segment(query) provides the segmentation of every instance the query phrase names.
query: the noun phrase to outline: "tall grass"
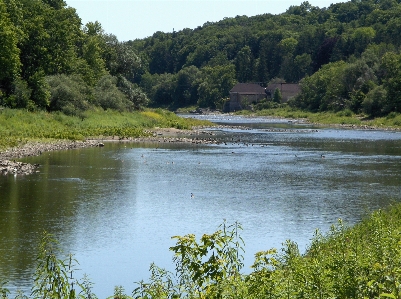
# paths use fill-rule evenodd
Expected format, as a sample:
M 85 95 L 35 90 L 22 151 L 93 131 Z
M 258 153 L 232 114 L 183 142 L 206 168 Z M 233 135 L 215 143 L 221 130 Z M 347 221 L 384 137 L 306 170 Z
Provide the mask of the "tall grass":
M 81 140 L 89 137 L 108 136 L 131 137 L 147 136 L 146 130 L 158 127 L 172 127 L 180 129 L 190 129 L 194 126 L 207 125 L 211 125 L 211 123 L 192 119 L 184 119 L 177 116 L 173 113 L 160 109 L 132 112 L 119 112 L 111 110 L 97 110 L 87 111 L 79 117 L 66 115 L 58 112 L 54 113 L 48 113 L 43 111 L 33 112 L 28 112 L 23 110 L 11 109 L 2 109 L 0 112 L 0 150 L 11 147 L 17 146 L 31 140 L 39 140 L 44 141 L 58 139 Z

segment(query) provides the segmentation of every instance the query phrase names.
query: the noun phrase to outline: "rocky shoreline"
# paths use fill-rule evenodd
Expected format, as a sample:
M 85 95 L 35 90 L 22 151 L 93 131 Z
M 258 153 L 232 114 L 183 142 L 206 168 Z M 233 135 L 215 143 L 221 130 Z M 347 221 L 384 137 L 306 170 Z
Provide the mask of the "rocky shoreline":
M 40 165 L 36 164 L 34 165 L 27 163 L 19 162 L 14 160 L 24 157 L 38 156 L 45 152 L 60 150 L 65 150 L 92 147 L 100 147 L 104 146 L 104 142 L 136 142 L 173 143 L 211 144 L 218 144 L 222 142 L 213 137 L 216 134 L 198 127 L 191 130 L 186 130 L 171 128 L 156 128 L 146 132 L 150 135 L 148 137 L 130 138 L 122 138 L 118 136 L 102 137 L 95 138 L 84 141 L 68 141 L 62 140 L 49 143 L 33 142 L 29 142 L 22 146 L 9 149 L 0 153 L 0 174 L 28 175 L 37 172 Z
M 15 161 L 15 160 L 23 157 L 34 156 L 38 156 L 45 152 L 59 150 L 82 148 L 90 147 L 103 146 L 104 144 L 98 140 L 76 141 L 67 141 L 61 140 L 50 143 L 30 142 L 20 147 L 12 148 L 0 153 L 0 173 L 4 175 L 10 174 L 19 175 L 26 175 L 31 174 L 37 172 L 40 165 L 38 164 L 32 164 Z
M 84 141 L 68 141 L 62 140 L 49 143 L 33 142 L 29 142 L 23 146 L 11 148 L 0 153 L 0 174 L 28 175 L 33 173 L 38 172 L 39 164 L 32 164 L 15 161 L 15 159 L 32 156 L 38 156 L 45 152 L 60 150 L 66 150 L 91 147 L 100 147 L 104 146 L 104 142 L 111 142 L 115 141 L 122 142 L 133 142 L 178 143 L 211 144 L 215 144 L 219 142 L 210 137 L 204 137 L 214 135 L 213 133 L 198 129 L 190 130 L 183 130 L 171 128 L 167 129 L 158 128 L 147 132 L 151 136 L 147 137 L 133 138 L 121 138 L 117 136 L 95 138 Z
M 37 171 L 37 168 L 40 166 L 37 164 L 32 164 L 20 162 L 5 160 L 0 160 L 0 168 L 1 174 L 7 175 L 5 174 L 24 175 L 31 174 Z
M 223 142 L 213 137 L 216 133 L 206 130 L 202 127 L 198 127 L 191 130 L 186 130 L 171 128 L 157 128 L 147 131 L 149 137 L 129 138 L 121 138 L 117 136 L 101 137 L 90 139 L 83 141 L 72 141 L 60 140 L 49 143 L 31 142 L 19 147 L 11 148 L 0 153 L 0 174 L 28 175 L 37 172 L 40 165 L 36 164 L 32 164 L 15 161 L 15 159 L 31 156 L 38 156 L 45 152 L 51 151 L 93 147 L 100 147 L 104 146 L 104 142 L 110 142 L 114 141 L 123 142 L 144 142 L 167 143 L 183 143 L 202 144 L 206 145 L 211 144 L 219 144 Z M 216 126 L 216 128 L 249 129 L 241 126 Z M 349 128 L 374 129 L 370 127 L 359 127 L 353 125 Z M 273 130 L 281 131 L 279 128 Z

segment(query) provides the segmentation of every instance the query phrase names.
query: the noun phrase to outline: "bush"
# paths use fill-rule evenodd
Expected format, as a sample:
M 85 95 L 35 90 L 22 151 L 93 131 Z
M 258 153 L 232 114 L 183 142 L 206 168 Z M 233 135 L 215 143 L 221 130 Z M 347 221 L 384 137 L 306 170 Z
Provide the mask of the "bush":
M 369 92 L 366 96 L 366 97 L 362 103 L 362 111 L 368 115 L 372 117 L 377 117 L 385 114 L 386 112 L 386 103 L 387 93 L 385 89 L 381 86 L 377 86 Z
M 117 85 L 119 89 L 133 105 L 134 108 L 140 110 L 138 109 L 143 109 L 149 102 L 149 100 L 146 95 L 140 88 L 133 84 L 124 77 L 123 76 L 119 76 L 118 78 Z
M 280 104 L 282 100 L 282 95 L 280 89 L 276 88 L 274 92 L 273 99 L 274 102 Z
M 43 109 L 48 107 L 50 103 L 50 99 L 51 95 L 50 92 L 50 87 L 47 82 L 45 78 L 45 75 L 43 71 L 39 71 L 34 74 L 28 79 L 28 84 L 29 86 L 32 90 L 31 99 L 35 104 L 38 108 Z
M 350 109 L 344 109 L 344 110 L 337 112 L 336 115 L 342 117 L 352 117 L 353 113 Z
M 110 109 L 121 111 L 131 110 L 134 108 L 134 104 L 127 99 L 123 92 L 120 91 L 117 86 L 117 78 L 110 75 L 104 75 L 99 81 L 95 88 L 95 95 L 94 104 L 101 107 L 105 110 Z
M 31 94 L 32 94 L 32 91 L 28 86 L 27 82 L 20 78 L 16 78 L 13 83 L 13 92 L 14 100 L 10 106 L 14 108 L 25 108 L 29 106 Z
M 269 100 L 263 99 L 265 100 L 262 100 L 256 104 L 255 103 L 254 109 L 256 110 L 273 109 L 280 107 L 280 104 Z
M 51 97 L 50 98 L 50 111 L 60 111 L 67 115 L 78 115 L 90 107 L 88 99 L 90 98 L 91 94 L 91 90 L 79 76 L 68 76 L 63 74 L 59 75 L 50 76 L 46 78 L 50 88 Z
M 123 286 L 116 287 L 112 298 L 124 299 L 135 298 L 140 299 L 173 298 L 236 298 L 247 299 L 270 298 L 283 299 L 314 298 L 401 298 L 401 273 L 400 269 L 401 257 L 401 205 L 397 204 L 385 211 L 379 210 L 353 227 L 346 227 L 340 219 L 325 235 L 317 229 L 306 252 L 301 254 L 296 243 L 289 240 L 284 242 L 281 250 L 272 249 L 256 253 L 251 274 L 242 274 L 244 243 L 240 235 L 241 225 L 237 223 L 230 225 L 223 223 L 215 233 L 203 235 L 198 241 L 194 234 L 173 237 L 177 243 L 171 249 L 176 267 L 174 272 L 167 271 L 152 264 L 150 268 L 151 274 L 149 282 L 139 281 L 131 297 L 125 294 Z M 96 298 L 91 291 L 91 284 L 87 279 L 83 281 L 75 279 L 74 260 L 71 255 L 61 261 L 57 256 L 60 252 L 55 241 L 48 234 L 44 234 L 39 250 L 32 294 L 32 299 L 85 299 Z M 6 299 L 9 293 L 4 282 L 0 282 L 0 293 Z M 81 290 L 77 293 L 74 286 Z

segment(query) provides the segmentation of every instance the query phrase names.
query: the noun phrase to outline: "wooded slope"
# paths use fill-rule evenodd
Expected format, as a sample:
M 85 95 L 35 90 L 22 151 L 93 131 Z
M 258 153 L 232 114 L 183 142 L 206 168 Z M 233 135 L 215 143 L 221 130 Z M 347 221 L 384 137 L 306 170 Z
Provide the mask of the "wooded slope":
M 0 0 L 0 70 L 0 105 L 18 108 L 60 110 L 68 114 L 76 114 L 91 107 L 99 106 L 105 109 L 132 110 L 148 105 L 171 108 L 195 105 L 203 107 L 220 108 L 228 96 L 229 90 L 238 82 L 258 82 L 263 85 L 272 81 L 302 84 L 302 93 L 288 104 L 304 109 L 316 111 L 349 109 L 356 113 L 363 112 L 371 117 L 401 112 L 401 3 L 395 0 L 374 1 L 370 0 L 352 1 L 334 4 L 327 8 L 314 7 L 307 2 L 289 8 L 281 15 L 263 14 L 253 17 L 239 16 L 172 33 L 156 32 L 151 37 L 120 43 L 114 35 L 105 33 L 98 21 L 81 26 L 81 21 L 75 10 L 61 0 Z

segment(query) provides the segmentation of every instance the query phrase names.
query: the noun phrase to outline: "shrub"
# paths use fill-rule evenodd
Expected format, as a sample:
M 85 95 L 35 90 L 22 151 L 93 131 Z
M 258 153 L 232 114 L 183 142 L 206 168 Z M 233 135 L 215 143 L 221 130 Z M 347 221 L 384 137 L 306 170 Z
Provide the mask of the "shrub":
M 101 107 L 105 110 L 112 109 L 120 111 L 133 110 L 134 104 L 127 99 L 123 92 L 120 91 L 116 85 L 117 83 L 117 78 L 110 75 L 105 75 L 100 79 L 95 88 L 95 95 L 94 104 Z
M 117 85 L 119 89 L 133 105 L 134 109 L 143 109 L 149 102 L 149 100 L 146 95 L 140 88 L 133 84 L 124 77 L 123 76 L 119 76 L 118 78 Z
M 90 98 L 91 94 L 90 88 L 84 82 L 81 77 L 77 76 L 68 76 L 63 74 L 59 75 L 50 76 L 46 78 L 50 88 L 51 97 L 50 98 L 50 111 L 60 111 L 67 115 L 77 115 L 88 109 L 90 106 L 88 100 Z
M 43 109 L 48 107 L 50 103 L 50 99 L 51 95 L 50 92 L 50 88 L 47 81 L 46 81 L 44 72 L 43 71 L 39 71 L 34 74 L 28 79 L 28 84 L 29 86 L 32 90 L 31 99 L 35 104 L 38 108 Z
M 27 82 L 20 78 L 16 78 L 13 83 L 13 91 L 14 100 L 11 104 L 10 106 L 14 108 L 25 108 L 29 106 L 30 99 L 32 92 L 27 83 Z
M 372 117 L 377 117 L 382 115 L 386 113 L 386 103 L 387 93 L 385 89 L 381 86 L 377 86 L 369 92 L 366 96 L 366 97 L 362 103 L 362 111 L 368 115 Z
M 350 109 L 344 109 L 344 110 L 337 112 L 336 115 L 342 117 L 352 117 L 353 113 Z
M 88 293 L 85 288 L 77 279 L 73 278 L 76 262 L 70 253 L 65 260 L 60 260 L 57 256 L 60 252 L 57 242 L 48 233 L 44 232 L 39 248 L 39 252 L 37 260 L 36 270 L 34 276 L 34 285 L 32 291 L 33 298 L 50 299 L 73 299 L 77 298 L 76 290 L 75 290 L 74 285 L 80 287 L 83 292 Z

